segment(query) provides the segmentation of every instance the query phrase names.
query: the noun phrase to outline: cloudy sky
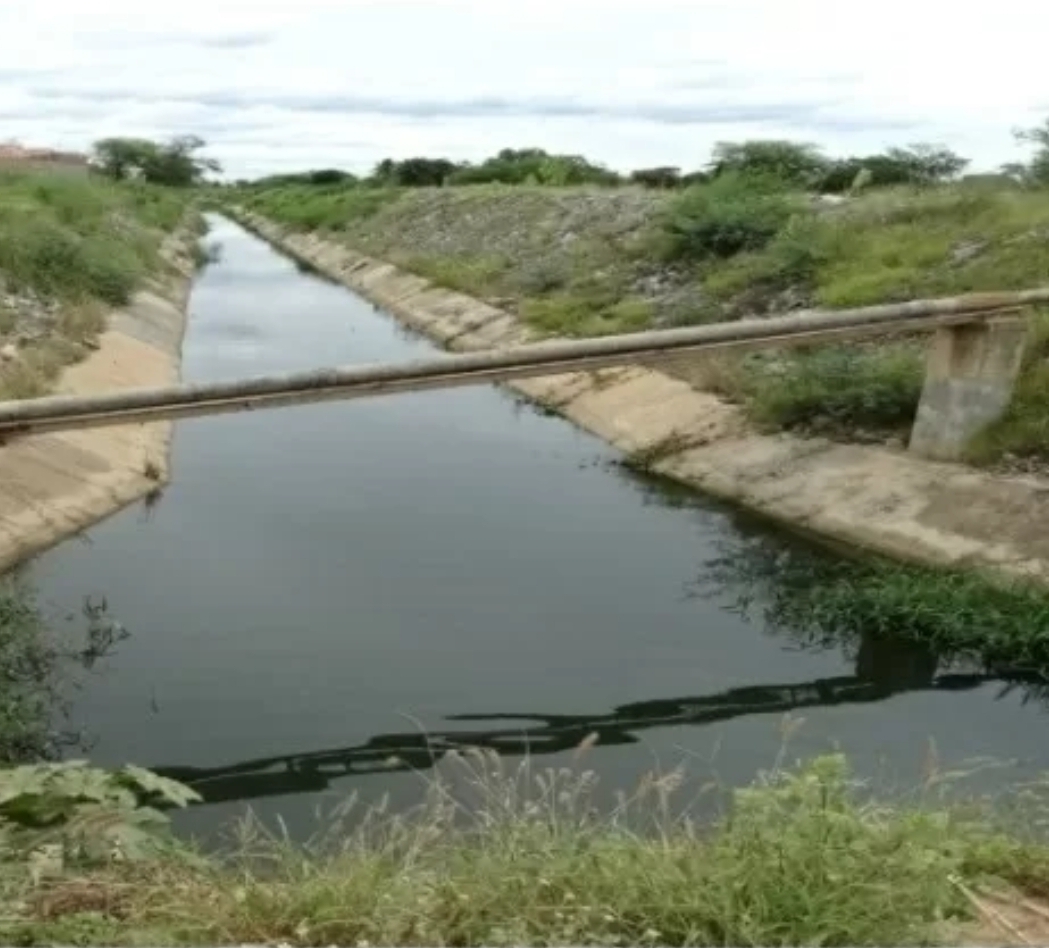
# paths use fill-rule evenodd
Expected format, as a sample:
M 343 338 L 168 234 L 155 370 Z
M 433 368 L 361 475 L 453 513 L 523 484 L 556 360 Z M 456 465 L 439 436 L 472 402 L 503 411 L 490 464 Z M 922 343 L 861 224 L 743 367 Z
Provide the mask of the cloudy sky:
M 0 0 L 0 139 L 80 149 L 109 134 L 157 137 L 190 132 L 202 135 L 231 178 L 328 165 L 365 172 L 382 156 L 441 155 L 477 160 L 505 146 L 534 146 L 586 155 L 620 169 L 663 164 L 701 166 L 715 141 L 781 136 L 816 143 L 833 153 L 866 151 L 917 141 L 945 142 L 985 169 L 1021 156 L 1010 131 L 1049 116 L 1049 76 L 1043 47 L 1049 30 L 1049 6 L 1030 0 L 998 0 L 993 5 L 919 0 L 845 3 L 840 0 L 597 0 L 487 0 L 474 2 L 385 0 L 185 0 L 157 5 L 119 0 Z

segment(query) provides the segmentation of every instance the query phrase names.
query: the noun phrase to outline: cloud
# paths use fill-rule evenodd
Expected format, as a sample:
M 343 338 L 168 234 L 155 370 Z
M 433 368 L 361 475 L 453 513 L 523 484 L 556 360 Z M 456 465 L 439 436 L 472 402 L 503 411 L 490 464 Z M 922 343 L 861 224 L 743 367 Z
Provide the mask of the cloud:
M 952 11 L 950 42 L 932 42 L 945 28 L 936 4 L 884 0 L 878 16 L 850 26 L 853 11 L 832 0 L 691 0 L 607 1 L 599 12 L 582 0 L 532 0 L 526 5 L 479 4 L 456 0 L 308 0 L 257 4 L 247 27 L 241 5 L 189 0 L 160 8 L 118 0 L 98 0 L 86 8 L 45 0 L 28 7 L 0 0 L 0 31 L 6 54 L 0 70 L 0 134 L 63 147 L 84 147 L 105 134 L 164 136 L 199 131 L 234 176 L 289 169 L 291 161 L 363 170 L 386 155 L 437 154 L 475 161 L 505 146 L 531 145 L 585 154 L 618 168 L 665 164 L 694 167 L 704 163 L 714 142 L 755 137 L 791 138 L 812 142 L 833 153 L 874 151 L 908 141 L 943 141 L 985 168 L 1017 156 L 1010 128 L 1028 124 L 1049 95 L 1049 77 L 1041 68 L 1041 37 L 1049 26 L 1049 12 L 1017 0 L 998 0 L 994 19 L 960 8 Z
M 248 31 L 247 32 L 210 36 L 188 41 L 193 42 L 207 49 L 244 49 L 265 46 L 274 40 L 274 34 L 258 31 L 254 32 Z
M 202 49 L 247 49 L 265 46 L 274 40 L 275 34 L 264 31 L 245 31 L 221 33 L 180 32 L 159 30 L 114 30 L 88 36 L 85 47 L 111 51 L 129 47 L 140 48 L 144 46 L 155 47 L 198 47 Z
M 829 128 L 843 130 L 861 125 L 856 119 L 829 116 L 828 109 L 844 107 L 846 100 L 837 97 L 814 102 L 770 101 L 751 103 L 684 101 L 674 103 L 650 101 L 614 102 L 590 101 L 578 98 L 482 96 L 458 99 L 407 98 L 330 93 L 239 92 L 218 90 L 193 93 L 162 93 L 151 99 L 132 89 L 94 88 L 86 98 L 72 85 L 33 86 L 29 91 L 34 98 L 72 103 L 143 104 L 159 105 L 178 104 L 214 111 L 216 122 L 221 121 L 217 113 L 266 108 L 301 114 L 317 113 L 344 116 L 380 116 L 435 121 L 450 119 L 521 118 L 558 118 L 607 119 L 696 126 L 768 122 L 809 129 Z M 862 127 L 897 130 L 914 128 L 915 122 L 899 118 L 875 116 L 862 120 Z

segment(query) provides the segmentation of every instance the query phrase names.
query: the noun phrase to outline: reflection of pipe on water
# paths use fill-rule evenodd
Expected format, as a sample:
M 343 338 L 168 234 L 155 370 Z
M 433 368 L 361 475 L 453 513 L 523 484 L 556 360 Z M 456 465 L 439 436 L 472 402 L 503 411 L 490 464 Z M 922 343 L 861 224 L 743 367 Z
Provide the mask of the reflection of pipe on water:
M 782 714 L 806 708 L 877 702 L 910 691 L 956 692 L 970 690 L 1004 677 L 992 674 L 931 674 L 935 666 L 919 660 L 907 675 L 866 678 L 858 676 L 843 676 L 793 684 L 746 686 L 711 695 L 646 701 L 623 705 L 604 715 L 550 715 L 538 713 L 506 713 L 457 715 L 447 720 L 466 722 L 519 722 L 517 727 L 506 726 L 485 730 L 377 735 L 361 745 L 302 754 L 262 758 L 222 767 L 204 768 L 171 766 L 154 768 L 157 773 L 190 785 L 209 803 L 324 791 L 334 778 L 430 769 L 450 752 L 477 748 L 503 755 L 543 755 L 573 750 L 594 734 L 598 745 L 625 745 L 639 742 L 637 732 L 655 727 L 710 724 L 757 714 Z M 858 663 L 867 670 L 873 670 L 866 656 Z M 1028 679 L 1021 674 L 1008 677 L 1020 683 Z M 1041 682 L 1040 676 L 1031 675 L 1029 680 Z

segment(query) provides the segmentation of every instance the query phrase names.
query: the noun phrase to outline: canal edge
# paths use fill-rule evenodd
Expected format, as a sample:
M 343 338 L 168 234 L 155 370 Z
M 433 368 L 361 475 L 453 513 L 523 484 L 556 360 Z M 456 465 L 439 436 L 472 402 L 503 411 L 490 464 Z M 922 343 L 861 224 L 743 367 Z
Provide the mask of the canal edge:
M 130 504 L 161 491 L 169 481 L 173 422 L 161 421 L 22 438 L 0 447 L 0 571 L 5 571 L 97 523 Z M 189 220 L 165 239 L 159 255 L 167 272 L 154 276 L 125 306 L 111 311 L 95 348 L 86 358 L 65 368 L 56 384 L 55 394 L 92 395 L 123 388 L 165 385 L 179 381 L 189 299 L 197 267 L 193 251 L 200 234 Z
M 739 408 L 653 367 L 627 367 L 512 381 L 505 386 L 621 449 L 637 466 L 749 510 L 783 526 L 817 537 L 917 564 L 973 568 L 994 576 L 1049 582 L 1049 482 L 1037 478 L 997 475 L 960 465 L 927 461 L 887 447 L 837 443 L 782 434 L 764 435 L 749 429 Z M 223 212 L 260 238 L 355 292 L 448 350 L 471 351 L 502 348 L 528 342 L 532 334 L 511 313 L 316 235 L 292 231 L 238 207 Z

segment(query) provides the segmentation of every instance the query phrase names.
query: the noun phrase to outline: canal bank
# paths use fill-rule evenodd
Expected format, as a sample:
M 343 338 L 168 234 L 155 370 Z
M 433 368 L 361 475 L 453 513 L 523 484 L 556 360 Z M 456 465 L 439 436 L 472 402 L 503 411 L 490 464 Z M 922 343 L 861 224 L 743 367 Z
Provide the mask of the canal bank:
M 169 478 L 169 456 L 173 425 L 168 421 L 20 438 L 0 447 L 0 571 L 7 570 L 132 503 L 162 488 Z M 178 381 L 180 373 L 180 352 L 185 326 L 185 313 L 196 265 L 191 249 L 198 237 L 190 227 L 168 236 L 159 254 L 166 271 L 136 293 L 126 307 L 112 312 L 93 352 L 61 373 L 55 390 L 57 394 L 92 395 L 123 388 L 158 386 Z
M 652 770 L 683 766 L 690 776 L 685 800 L 709 782 L 739 787 L 781 758 L 784 742 L 802 759 L 842 746 L 863 777 L 909 787 L 922 778 L 931 741 L 946 762 L 989 757 L 1016 765 L 985 773 L 983 787 L 1037 775 L 1049 767 L 1040 710 L 1047 699 L 1034 681 L 962 662 L 927 645 L 850 631 L 842 635 L 817 634 L 802 621 L 766 621 L 767 596 L 751 593 L 755 611 L 741 614 L 737 585 L 711 565 L 741 551 L 745 561 L 778 556 L 794 540 L 698 494 L 624 471 L 620 453 L 577 427 L 490 386 L 186 420 L 176 426 L 172 482 L 154 502 L 130 507 L 29 563 L 23 573 L 43 611 L 60 620 L 102 600 L 127 634 L 71 695 L 75 730 L 88 735 L 91 760 L 106 768 L 132 762 L 190 783 L 208 802 L 178 815 L 178 830 L 212 840 L 249 806 L 265 824 L 305 840 L 317 829 L 317 817 L 354 793 L 403 813 L 424 799 L 431 779 L 454 771 L 454 751 L 476 746 L 541 769 L 575 765 L 578 744 L 592 744 L 584 764 L 601 778 L 594 805 L 610 808 Z M 216 218 L 210 239 L 222 249 L 194 283 L 182 370 L 189 382 L 340 364 L 409 360 L 433 353 L 432 344 L 342 286 L 307 270 L 233 224 Z
M 768 436 L 749 431 L 740 410 L 711 394 L 698 391 L 681 378 L 639 366 L 515 381 L 507 386 L 566 417 L 642 462 L 649 470 L 740 505 L 793 528 L 907 561 L 942 566 L 977 568 L 1008 577 L 1049 582 L 1049 483 L 1034 477 L 1003 477 L 958 465 L 927 462 L 900 451 L 782 435 Z M 529 330 L 504 311 L 312 234 L 296 233 L 241 209 L 234 216 L 256 233 L 391 312 L 408 325 L 449 349 L 467 351 L 510 346 L 529 340 Z

